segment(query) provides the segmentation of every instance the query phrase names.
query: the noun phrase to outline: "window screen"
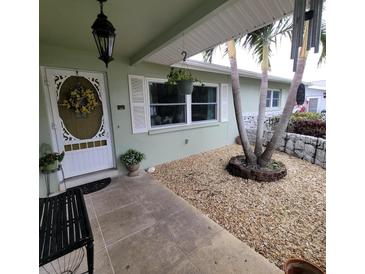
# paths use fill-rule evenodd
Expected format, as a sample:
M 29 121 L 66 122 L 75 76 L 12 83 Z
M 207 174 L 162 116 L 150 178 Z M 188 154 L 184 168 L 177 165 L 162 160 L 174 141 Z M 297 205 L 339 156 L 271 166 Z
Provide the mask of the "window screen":
M 175 86 L 171 85 L 166 85 L 163 83 L 153 83 L 149 82 L 150 102 L 150 111 L 151 127 L 155 127 L 163 125 L 177 124 L 182 123 L 186 123 L 186 106 L 185 95 L 180 94 Z
M 194 122 L 198 121 L 215 120 L 217 119 L 217 88 L 208 86 L 195 86 L 192 95 L 192 107 L 191 105 L 192 121 Z

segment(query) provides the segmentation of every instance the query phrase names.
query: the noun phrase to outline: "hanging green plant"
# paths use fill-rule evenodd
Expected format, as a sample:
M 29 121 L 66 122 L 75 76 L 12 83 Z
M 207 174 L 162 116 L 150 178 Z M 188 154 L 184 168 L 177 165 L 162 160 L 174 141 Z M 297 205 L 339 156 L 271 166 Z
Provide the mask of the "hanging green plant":
M 193 76 L 190 71 L 190 70 L 184 68 L 180 68 L 176 70 L 175 69 L 174 67 L 171 67 L 170 73 L 167 76 L 167 80 L 166 84 L 171 85 L 177 85 L 177 88 L 180 93 L 185 94 L 192 94 L 193 90 L 193 86 L 194 82 L 198 82 L 202 84 L 203 85 L 201 81 L 193 77 Z
M 65 154 L 64 152 L 60 153 L 52 152 L 54 153 L 45 153 L 39 160 L 39 166 L 42 172 L 48 172 L 53 171 L 58 169 L 59 164 L 63 159 Z
M 81 86 L 81 87 L 75 89 L 71 91 L 68 98 L 63 101 L 60 105 L 72 110 L 77 114 L 79 114 L 85 117 L 85 116 L 93 111 L 99 104 L 95 96 L 95 93 L 90 89 L 85 89 L 85 88 Z

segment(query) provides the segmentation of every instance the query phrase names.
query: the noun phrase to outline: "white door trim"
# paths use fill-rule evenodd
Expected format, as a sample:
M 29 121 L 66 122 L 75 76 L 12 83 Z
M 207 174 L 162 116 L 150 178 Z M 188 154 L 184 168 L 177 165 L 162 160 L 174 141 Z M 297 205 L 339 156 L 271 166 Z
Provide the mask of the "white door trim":
M 52 109 L 52 107 L 50 95 L 48 87 L 48 80 L 46 74 L 46 68 L 48 68 L 49 67 L 41 66 L 40 68 L 41 72 L 41 76 L 43 91 L 43 95 L 45 99 L 47 117 L 48 125 L 49 128 L 51 133 L 51 146 L 53 151 L 59 151 L 57 139 L 55 129 L 54 119 Z
M 47 76 L 46 70 L 49 69 L 59 70 L 74 71 L 78 71 L 82 73 L 98 73 L 103 75 L 105 96 L 106 100 L 105 105 L 107 112 L 108 120 L 107 118 L 105 122 L 109 125 L 110 138 L 112 154 L 113 169 L 117 169 L 116 160 L 115 144 L 114 139 L 114 134 L 112 124 L 111 107 L 109 94 L 108 87 L 107 77 L 106 72 L 98 71 L 94 71 L 82 69 L 74 68 L 64 68 L 56 67 L 40 66 L 41 77 L 43 90 L 43 95 L 45 99 L 47 116 L 48 125 L 50 130 L 51 146 L 53 151 L 61 151 L 58 145 L 57 134 L 55 123 L 55 118 L 53 112 L 52 105 Z M 62 172 L 58 172 L 58 176 L 59 182 L 63 182 Z

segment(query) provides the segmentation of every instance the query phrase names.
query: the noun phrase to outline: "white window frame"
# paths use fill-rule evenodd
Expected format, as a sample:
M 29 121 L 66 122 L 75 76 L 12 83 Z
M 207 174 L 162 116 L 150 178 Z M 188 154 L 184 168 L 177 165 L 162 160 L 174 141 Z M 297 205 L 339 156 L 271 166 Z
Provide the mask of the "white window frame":
M 320 112 L 319 111 L 319 107 L 321 98 L 320 96 L 310 96 L 305 99 L 308 100 L 308 107 L 307 111 L 309 112 L 309 103 L 310 99 L 318 99 L 317 104 L 316 113 Z
M 266 91 L 271 91 L 270 104 L 270 106 L 265 108 L 271 111 L 272 110 L 276 110 L 281 109 L 282 94 L 282 90 L 278 89 L 269 89 Z M 279 104 L 277 107 L 273 107 L 272 105 L 273 103 L 273 97 L 274 91 L 280 92 L 279 93 Z M 267 96 L 265 99 L 265 107 L 266 105 Z
M 193 125 L 200 124 L 215 123 L 219 121 L 220 113 L 220 107 L 219 109 L 220 103 L 220 95 L 219 84 L 203 82 L 204 86 L 211 87 L 215 87 L 216 89 L 216 119 L 206 120 L 192 122 L 191 120 L 192 116 L 192 108 L 193 102 L 192 104 L 192 99 L 191 95 L 188 95 L 190 100 L 190 104 L 189 109 L 190 107 L 190 113 L 189 117 L 191 124 L 195 124 Z M 194 104 L 198 105 L 209 104 L 213 104 L 211 103 L 195 103 Z
M 159 78 L 149 78 L 145 77 L 145 86 L 147 90 L 146 92 L 147 98 L 146 102 L 147 114 L 147 123 L 148 131 L 164 129 L 181 127 L 185 127 L 191 125 L 207 124 L 216 123 L 219 121 L 220 109 L 220 97 L 220 93 L 219 84 L 213 83 L 203 82 L 204 86 L 212 87 L 216 87 L 216 93 L 217 91 L 216 100 L 217 98 L 216 105 L 216 119 L 212 120 L 209 120 L 192 122 L 192 99 L 191 95 L 185 95 L 186 115 L 186 123 L 169 124 L 165 125 L 157 126 L 152 127 L 151 122 L 150 108 L 151 104 L 150 98 L 149 83 L 153 82 L 154 83 L 163 83 L 167 82 L 167 79 Z M 170 105 L 176 105 L 179 103 L 172 103 Z M 170 104 L 163 104 L 168 105 Z

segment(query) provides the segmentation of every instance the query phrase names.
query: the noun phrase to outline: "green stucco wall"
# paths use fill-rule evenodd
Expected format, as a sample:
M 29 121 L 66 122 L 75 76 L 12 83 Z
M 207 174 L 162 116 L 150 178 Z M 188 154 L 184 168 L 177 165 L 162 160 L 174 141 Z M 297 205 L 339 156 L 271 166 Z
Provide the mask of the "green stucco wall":
M 141 164 L 144 168 L 184 157 L 204 151 L 220 147 L 233 142 L 237 132 L 235 121 L 232 96 L 229 97 L 229 121 L 225 123 L 219 123 L 214 126 L 150 135 L 146 133 L 132 135 L 128 85 L 128 75 L 133 74 L 148 77 L 165 78 L 169 71 L 169 67 L 165 66 L 147 63 L 141 63 L 131 67 L 126 60 L 115 60 L 109 64 L 107 72 L 107 84 L 111 109 L 111 117 L 116 156 L 116 158 L 129 148 L 134 148 L 145 153 L 148 158 Z M 105 72 L 105 66 L 96 56 L 97 52 L 91 52 L 61 48 L 40 44 L 40 65 L 58 68 L 67 68 Z M 257 112 L 260 81 L 256 79 L 240 78 L 244 112 Z M 41 79 L 40 82 L 39 117 L 39 144 L 46 143 L 51 144 L 50 130 Z M 194 76 L 205 82 L 230 84 L 230 76 L 214 73 L 194 71 Z M 283 90 L 282 105 L 285 100 L 289 85 L 278 83 L 270 83 L 269 87 Z M 45 193 L 43 178 L 40 182 L 40 194 Z M 125 110 L 117 110 L 117 105 L 126 105 Z M 117 160 L 119 169 L 122 174 L 124 169 Z M 54 177 L 52 189 L 58 187 Z M 185 139 L 189 139 L 189 143 L 185 145 Z

